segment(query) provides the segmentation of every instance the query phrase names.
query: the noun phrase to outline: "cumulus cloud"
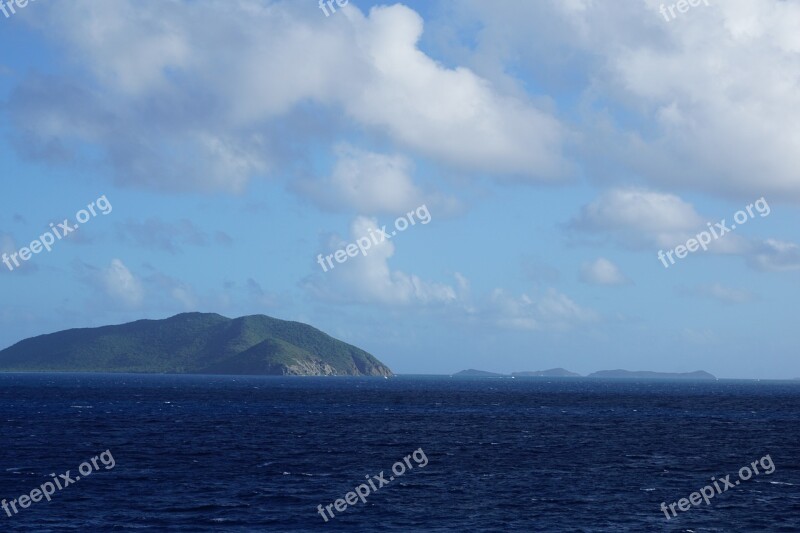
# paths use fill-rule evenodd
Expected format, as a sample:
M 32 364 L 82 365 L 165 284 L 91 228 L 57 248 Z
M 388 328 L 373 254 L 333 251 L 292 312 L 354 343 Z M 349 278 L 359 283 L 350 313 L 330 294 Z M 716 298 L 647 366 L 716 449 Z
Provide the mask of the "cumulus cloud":
M 607 259 L 601 257 L 592 262 L 584 264 L 581 270 L 580 279 L 586 283 L 596 285 L 623 285 L 630 282 L 627 278 L 616 265 Z
M 797 80 L 786 74 L 800 69 L 800 39 L 795 28 L 800 21 L 800 6 L 794 3 L 775 0 L 754 3 L 740 0 L 716 2 L 712 8 L 696 9 L 679 24 L 669 24 L 664 43 L 638 47 L 628 47 L 609 58 L 610 72 L 628 95 L 646 107 L 658 133 L 652 137 L 638 131 L 631 150 L 645 144 L 651 152 L 669 153 L 674 161 L 662 169 L 637 157 L 637 166 L 663 183 L 694 186 L 731 195 L 787 195 L 800 200 L 800 181 L 797 177 L 795 155 L 800 149 L 800 137 L 796 135 L 796 125 L 800 117 L 800 94 L 797 90 Z
M 516 296 L 501 288 L 494 289 L 488 295 L 472 296 L 469 279 L 456 271 L 454 285 L 425 281 L 415 275 L 390 269 L 389 261 L 395 252 L 395 242 L 387 240 L 371 247 L 365 257 L 358 253 L 341 264 L 334 262 L 335 268 L 312 275 L 305 280 L 304 285 L 311 295 L 320 300 L 339 303 L 355 303 L 402 307 L 411 305 L 440 308 L 452 317 L 502 328 L 535 331 L 558 331 L 599 320 L 597 313 L 578 304 L 567 296 L 550 287 L 537 297 L 526 294 Z M 378 226 L 376 219 L 360 216 L 352 222 L 349 239 L 345 240 L 335 236 L 330 239 L 326 247 L 331 250 L 344 248 L 346 244 L 374 233 Z
M 568 228 L 576 232 L 599 235 L 607 237 L 624 247 L 638 250 L 651 248 L 664 249 L 671 249 L 693 237 L 699 232 L 707 230 L 707 220 L 700 216 L 692 205 L 673 194 L 641 189 L 617 188 L 605 192 L 596 199 L 583 207 L 578 215 L 570 221 Z M 718 240 L 713 240 L 708 249 L 720 253 L 742 253 L 749 249 L 747 242 L 737 235 L 727 234 Z
M 561 151 L 569 133 L 547 108 L 521 96 L 502 93 L 489 82 L 464 67 L 447 68 L 422 52 L 417 45 L 424 26 L 419 14 L 402 5 L 375 7 L 366 15 L 350 4 L 329 21 L 312 9 L 287 2 L 266 3 L 244 0 L 222 3 L 211 0 L 140 3 L 129 0 L 107 3 L 78 0 L 47 5 L 35 23 L 81 64 L 59 78 L 28 77 L 11 95 L 9 107 L 20 152 L 55 164 L 73 161 L 98 152 L 120 183 L 161 189 L 242 191 L 251 178 L 272 173 L 278 165 L 312 156 L 295 147 L 317 137 L 327 126 L 305 129 L 298 120 L 286 120 L 309 106 L 328 111 L 341 123 L 345 118 L 412 151 L 459 168 L 545 181 L 558 180 L 568 169 Z M 97 150 L 80 150 L 86 144 Z
M 565 295 L 553 289 L 549 289 L 539 298 L 532 297 L 526 294 L 516 297 L 510 294 L 506 290 L 498 288 L 491 292 L 485 311 L 486 315 L 498 326 L 510 329 L 527 330 L 566 330 L 578 325 L 596 321 L 599 317 L 595 312 L 579 305 Z
M 387 305 L 438 305 L 454 303 L 458 300 L 456 289 L 449 285 L 425 281 L 415 275 L 391 269 L 388 262 L 395 252 L 395 244 L 391 241 L 385 240 L 372 245 L 365 255 L 358 254 L 341 264 L 334 262 L 334 268 L 317 274 L 306 280 L 305 285 L 312 294 L 324 300 L 346 303 L 373 303 Z M 350 236 L 347 241 L 337 237 L 331 238 L 327 245 L 331 250 L 340 249 L 362 237 L 371 237 L 379 227 L 376 219 L 359 216 L 351 223 Z
M 399 4 L 384 8 L 373 8 L 367 18 L 353 9 L 346 13 L 353 22 L 361 45 L 371 60 L 372 75 L 360 89 L 358 97 L 349 100 L 349 112 L 362 122 L 383 128 L 404 144 L 458 166 L 545 180 L 562 177 L 567 169 L 559 152 L 569 133 L 552 115 L 518 98 L 498 94 L 488 81 L 466 68 L 446 69 L 416 47 L 423 30 L 423 19 L 415 12 Z
M 581 209 L 579 214 L 566 225 L 573 237 L 587 235 L 600 240 L 609 240 L 623 247 L 636 250 L 670 250 L 696 237 L 698 233 L 708 230 L 710 224 L 717 231 L 716 224 L 724 221 L 727 228 L 731 229 L 736 225 L 732 216 L 703 219 L 696 211 L 692 205 L 673 194 L 637 189 L 620 188 L 607 191 Z M 750 238 L 728 232 L 711 241 L 707 248 L 709 253 L 740 256 L 745 259 L 748 265 L 757 270 L 780 272 L 800 270 L 800 246 L 794 243 L 771 238 L 766 239 Z M 771 208 L 761 198 L 752 214 L 758 220 L 768 215 Z
M 480 24 L 478 35 L 451 30 L 450 35 L 464 36 L 450 44 L 455 56 L 499 83 L 518 84 L 506 74 L 510 69 L 536 80 L 548 91 L 568 95 L 586 104 L 578 120 L 586 138 L 592 141 L 583 146 L 601 175 L 619 175 L 621 170 L 633 171 L 654 186 L 692 188 L 728 198 L 748 199 L 764 195 L 800 202 L 800 180 L 796 171 L 796 155 L 800 150 L 796 126 L 800 120 L 800 93 L 796 74 L 800 68 L 800 4 L 781 0 L 727 0 L 699 6 L 667 23 L 659 12 L 662 0 L 622 0 L 611 9 L 606 3 L 588 0 L 551 0 L 523 3 L 512 0 L 497 0 L 489 10 L 483 0 L 467 0 L 445 15 L 448 24 L 455 22 L 462 31 Z
M 387 213 L 400 213 L 418 206 L 423 203 L 423 193 L 414 183 L 412 178 L 413 164 L 408 158 L 401 155 L 387 155 L 365 151 L 346 144 L 336 147 L 337 159 L 331 176 L 326 179 L 303 183 L 299 188 L 318 204 L 330 210 L 352 209 L 358 212 L 370 214 Z
M 119 259 L 113 259 L 108 267 L 102 270 L 100 279 L 104 290 L 107 296 L 130 307 L 137 307 L 144 301 L 144 292 L 142 284 L 140 280 L 134 276 L 124 263 Z

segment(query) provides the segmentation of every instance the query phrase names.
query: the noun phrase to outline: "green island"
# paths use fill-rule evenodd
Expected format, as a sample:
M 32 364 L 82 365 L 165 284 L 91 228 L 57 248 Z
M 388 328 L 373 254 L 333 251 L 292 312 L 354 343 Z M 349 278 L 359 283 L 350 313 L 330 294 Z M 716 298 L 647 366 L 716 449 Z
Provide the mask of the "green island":
M 72 329 L 25 339 L 0 352 L 0 372 L 105 372 L 201 374 L 332 376 L 393 376 L 389 368 L 366 351 L 336 339 L 307 324 L 282 320 L 262 315 L 254 315 L 231 319 L 215 313 L 185 313 L 159 320 L 140 320 L 124 324 L 92 328 Z

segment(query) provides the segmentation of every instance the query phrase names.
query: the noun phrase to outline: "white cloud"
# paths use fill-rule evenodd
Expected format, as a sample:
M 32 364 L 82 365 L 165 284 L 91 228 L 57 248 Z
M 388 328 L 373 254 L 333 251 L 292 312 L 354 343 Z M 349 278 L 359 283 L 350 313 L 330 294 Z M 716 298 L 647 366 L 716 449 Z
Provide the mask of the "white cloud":
M 165 89 L 170 85 L 167 72 L 186 68 L 194 63 L 189 35 L 173 18 L 179 15 L 177 2 L 164 3 L 154 10 L 148 4 L 125 1 L 112 3 L 98 3 L 79 1 L 72 7 L 55 10 L 54 15 L 66 18 L 56 28 L 82 58 L 100 81 L 118 91 L 134 96 L 141 95 L 156 88 Z M 139 46 L 129 46 L 134 39 Z
M 671 249 L 695 236 L 700 232 L 708 230 L 707 221 L 698 214 L 694 207 L 676 195 L 641 189 L 617 188 L 606 192 L 582 208 L 580 214 L 571 221 L 569 227 L 580 232 L 608 235 L 621 245 L 628 248 L 639 249 L 655 248 L 660 249 Z M 747 241 L 736 235 L 727 234 L 709 244 L 709 250 L 718 253 L 745 253 L 749 248 Z
M 622 247 L 638 250 L 670 250 L 703 232 L 708 232 L 709 224 L 718 232 L 717 222 L 730 229 L 735 225 L 730 216 L 703 219 L 690 204 L 675 195 L 638 189 L 622 189 L 609 190 L 582 208 L 580 214 L 571 220 L 568 227 L 574 234 L 595 235 L 612 240 Z M 710 241 L 708 252 L 716 254 L 735 255 L 745 258 L 748 264 L 757 270 L 782 272 L 800 270 L 800 245 L 772 238 L 764 240 L 726 233 Z M 770 211 L 758 211 L 762 218 Z
M 584 264 L 582 268 L 580 278 L 586 283 L 597 285 L 623 285 L 629 283 L 628 279 L 619 269 L 616 265 L 607 259 L 601 257 L 590 263 Z
M 144 298 L 144 293 L 141 281 L 136 278 L 120 259 L 113 259 L 109 267 L 103 270 L 101 275 L 104 289 L 106 294 L 110 297 L 128 306 L 135 307 L 141 304 Z
M 499 95 L 489 82 L 465 68 L 446 69 L 416 47 L 423 30 L 423 22 L 419 14 L 399 4 L 388 7 L 373 8 L 367 19 L 354 9 L 346 12 L 353 24 L 363 51 L 369 58 L 372 75 L 354 98 L 348 98 L 348 110 L 363 123 L 384 128 L 403 144 L 460 167 L 546 180 L 563 177 L 567 167 L 560 154 L 568 132 L 552 115 L 519 98 Z
M 621 188 L 609 190 L 582 208 L 580 214 L 570 222 L 570 228 L 592 233 L 606 232 L 615 235 L 620 242 L 629 247 L 638 247 L 655 245 L 672 247 L 685 239 L 687 235 L 705 227 L 705 222 L 690 204 L 686 203 L 676 195 L 640 189 Z
M 458 299 L 457 292 L 452 286 L 438 283 L 426 282 L 415 275 L 391 270 L 388 261 L 395 253 L 395 244 L 387 239 L 376 244 L 372 243 L 365 256 L 360 254 L 349 258 L 342 264 L 333 261 L 334 268 L 317 274 L 306 281 L 306 288 L 321 299 L 349 303 L 371 303 L 387 305 L 437 305 L 455 303 Z M 327 246 L 332 250 L 340 249 L 362 237 L 370 237 L 380 227 L 375 219 L 359 216 L 352 222 L 349 239 L 332 238 Z
M 531 330 L 566 330 L 579 325 L 597 320 L 598 316 L 594 311 L 582 307 L 565 295 L 553 289 L 549 289 L 538 299 L 533 298 L 526 294 L 516 297 L 510 294 L 503 289 L 497 288 L 490 294 L 486 312 L 488 317 L 497 325 L 508 329 Z
M 525 3 L 509 0 L 496 0 L 488 10 L 483 0 L 471 0 L 452 7 L 446 21 L 459 24 L 451 35 L 464 35 L 463 44 L 456 41 L 456 58 L 481 67 L 481 72 L 503 82 L 509 69 L 536 80 L 552 93 L 564 93 L 582 102 L 584 138 L 592 140 L 584 147 L 594 158 L 599 175 L 620 175 L 616 170 L 632 171 L 655 186 L 693 188 L 723 197 L 747 200 L 764 195 L 800 202 L 800 178 L 796 172 L 800 141 L 800 96 L 797 73 L 800 69 L 800 3 L 780 0 L 728 0 L 703 3 L 668 23 L 659 12 L 662 0 L 606 2 L 549 0 Z M 479 25 L 474 44 L 467 29 Z
M 756 246 L 750 258 L 750 264 L 759 270 L 781 272 L 800 270 L 800 246 L 794 243 L 773 239 L 768 239 L 759 243 Z
M 251 177 L 275 171 L 275 166 L 314 156 L 296 148 L 319 136 L 322 128 L 340 127 L 344 117 L 417 153 L 460 169 L 546 181 L 558 180 L 568 169 L 561 151 L 569 133 L 546 108 L 519 95 L 505 94 L 466 67 L 446 68 L 416 47 L 424 25 L 418 14 L 403 5 L 375 7 L 366 16 L 351 4 L 328 20 L 314 9 L 287 2 L 213 1 L 138 2 L 119 0 L 113 5 L 84 0 L 48 4 L 36 22 L 83 70 L 72 71 L 73 80 L 28 78 L 11 96 L 12 119 L 18 130 L 18 149 L 30 156 L 61 163 L 84 155 L 74 143 L 87 142 L 97 147 L 119 182 L 152 188 L 242 191 Z M 313 121 L 309 106 L 330 112 L 332 124 L 305 127 L 297 114 Z
M 565 295 L 551 288 L 536 298 L 526 294 L 515 296 L 501 288 L 496 288 L 487 295 L 474 299 L 471 293 L 469 280 L 457 271 L 454 275 L 456 284 L 452 285 L 424 281 L 415 275 L 391 270 L 389 262 L 395 251 L 395 242 L 387 240 L 371 247 L 365 257 L 359 254 L 339 264 L 334 261 L 335 268 L 326 272 L 319 272 L 306 279 L 305 288 L 319 300 L 340 303 L 354 303 L 406 307 L 410 305 L 436 307 L 453 319 L 511 329 L 534 331 L 561 331 L 599 320 L 599 315 L 594 311 L 583 307 Z M 365 236 L 378 227 L 376 220 L 361 216 L 353 221 L 348 241 L 337 237 L 331 238 L 327 246 L 332 251 Z
M 411 176 L 413 165 L 409 159 L 401 155 L 388 155 L 364 151 L 349 145 L 340 145 L 336 150 L 338 158 L 331 176 L 324 180 L 304 183 L 300 188 L 317 203 L 328 209 L 336 209 L 349 208 L 361 213 L 373 214 L 384 213 L 403 213 L 424 203 L 422 191 L 415 185 Z

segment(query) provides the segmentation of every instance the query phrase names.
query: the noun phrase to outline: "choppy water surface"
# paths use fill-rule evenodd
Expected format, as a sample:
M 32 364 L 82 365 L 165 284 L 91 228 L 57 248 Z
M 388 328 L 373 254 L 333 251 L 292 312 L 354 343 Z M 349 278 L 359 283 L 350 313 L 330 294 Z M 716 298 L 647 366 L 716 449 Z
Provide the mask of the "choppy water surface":
M 428 377 L 400 377 L 392 379 L 93 375 L 0 375 L 0 499 L 13 500 L 52 479 L 50 473 L 76 472 L 80 464 L 109 449 L 116 465 L 96 472 L 10 517 L 0 510 L 0 531 L 460 531 L 800 531 L 800 383 L 723 381 L 703 383 Z M 658 506 L 685 498 L 716 478 L 730 474 L 768 454 L 774 462 L 775 473 L 758 475 L 668 522 Z M 412 469 L 327 522 L 316 512 L 383 470 L 388 480 L 393 464 L 422 447 L 429 463 Z

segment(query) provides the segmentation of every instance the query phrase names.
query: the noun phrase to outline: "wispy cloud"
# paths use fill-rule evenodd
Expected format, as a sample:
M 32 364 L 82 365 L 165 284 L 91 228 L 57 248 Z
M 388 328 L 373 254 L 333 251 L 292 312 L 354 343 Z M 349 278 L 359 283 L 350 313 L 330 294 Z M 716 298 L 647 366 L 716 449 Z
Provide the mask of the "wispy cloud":
M 169 222 L 153 217 L 142 221 L 130 220 L 116 225 L 118 237 L 124 242 L 130 242 L 147 249 L 164 251 L 175 254 L 181 252 L 184 246 L 195 246 L 204 247 L 213 244 L 228 246 L 234 241 L 227 233 L 217 230 L 211 236 L 188 219 L 182 219 L 176 222 Z
M 679 286 L 676 291 L 680 294 L 709 299 L 725 304 L 740 304 L 749 303 L 757 299 L 756 294 L 751 291 L 744 289 L 738 289 L 726 286 L 720 283 L 716 282 L 715 283 L 690 287 Z
M 616 265 L 607 259 L 601 257 L 589 263 L 584 264 L 581 270 L 580 277 L 581 281 L 589 284 L 598 285 L 624 285 L 631 282 L 620 270 Z

